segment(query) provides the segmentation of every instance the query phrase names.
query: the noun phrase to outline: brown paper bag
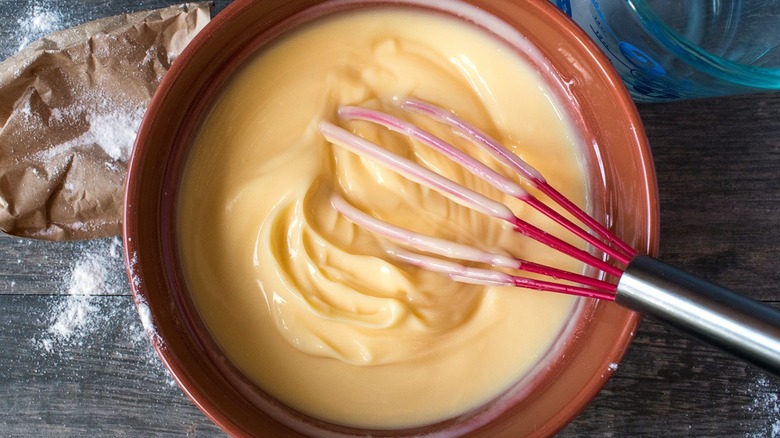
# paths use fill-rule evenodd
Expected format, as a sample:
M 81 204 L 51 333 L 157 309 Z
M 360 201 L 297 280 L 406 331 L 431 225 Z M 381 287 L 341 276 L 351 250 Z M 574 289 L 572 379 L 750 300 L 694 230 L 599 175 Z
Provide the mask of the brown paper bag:
M 173 60 L 210 19 L 210 3 L 195 3 L 101 19 L 45 36 L 0 64 L 0 230 L 13 235 L 50 240 L 88 239 L 121 234 L 123 192 L 128 160 L 141 119 L 154 91 Z

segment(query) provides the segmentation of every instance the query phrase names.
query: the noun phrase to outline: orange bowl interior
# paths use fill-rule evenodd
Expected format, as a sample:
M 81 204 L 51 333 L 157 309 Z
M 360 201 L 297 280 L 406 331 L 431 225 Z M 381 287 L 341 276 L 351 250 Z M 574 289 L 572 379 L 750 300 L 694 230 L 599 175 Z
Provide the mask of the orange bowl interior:
M 327 14 L 355 7 L 399 6 L 438 10 L 440 3 L 428 1 L 356 1 L 274 0 L 261 2 L 238 0 L 214 18 L 172 66 L 156 93 L 140 129 L 127 180 L 124 225 L 125 248 L 134 295 L 149 306 L 156 335 L 153 339 L 158 353 L 186 394 L 214 421 L 232 435 L 295 436 L 308 433 L 319 436 L 356 436 L 366 432 L 330 425 L 302 416 L 269 398 L 232 367 L 211 338 L 190 301 L 178 260 L 176 240 L 177 187 L 194 134 L 222 87 L 247 59 L 285 31 Z M 658 201 L 652 160 L 639 116 L 626 90 L 604 56 L 580 30 L 546 0 L 513 1 L 475 0 L 467 2 L 498 18 L 534 44 L 547 60 L 544 74 L 571 116 L 587 148 L 584 152 L 588 161 L 596 217 L 610 221 L 613 231 L 642 252 L 655 254 L 658 243 Z M 572 336 L 557 359 L 534 381 L 531 393 L 514 399 L 511 391 L 489 405 L 465 416 L 476 416 L 498 404 L 512 402 L 497 417 L 473 433 L 478 436 L 552 435 L 575 417 L 600 390 L 627 348 L 638 322 L 638 316 L 612 303 L 587 301 Z M 371 431 L 376 436 L 422 436 L 455 429 L 466 417 L 423 428 L 404 431 Z M 493 34 L 493 30 L 477 19 L 474 24 Z M 442 2 L 450 7 L 461 2 Z

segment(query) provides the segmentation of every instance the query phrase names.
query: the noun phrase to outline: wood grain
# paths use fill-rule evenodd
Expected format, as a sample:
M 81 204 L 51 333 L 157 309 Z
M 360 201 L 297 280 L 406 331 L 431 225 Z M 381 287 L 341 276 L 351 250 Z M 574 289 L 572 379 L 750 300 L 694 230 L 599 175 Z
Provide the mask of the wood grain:
M 111 258 L 110 286 L 88 300 L 107 317 L 70 339 L 61 339 L 51 329 L 70 298 L 66 286 L 78 262 L 91 254 L 110 254 L 111 240 L 54 244 L 0 236 L 0 436 L 223 436 L 174 384 L 145 340 L 119 260 Z M 662 259 L 772 305 L 780 305 L 780 273 L 777 268 L 780 248 L 780 93 L 639 106 L 654 154 L 662 209 Z M 780 436 L 780 380 L 646 318 L 640 325 L 636 338 L 615 374 L 592 404 L 559 435 L 565 437 L 598 436 Z M 18 49 L 19 27 L 34 9 L 45 7 L 61 16 L 62 27 L 106 15 L 165 6 L 174 2 L 141 0 L 57 1 L 53 2 L 0 0 L 0 60 Z M 217 12 L 229 2 L 217 1 Z
M 771 305 L 780 304 L 779 273 L 776 261 L 780 252 L 780 94 L 756 95 L 639 106 L 654 156 L 661 204 L 661 259 Z M 780 380 L 649 319 L 644 318 L 635 339 L 617 372 L 598 397 L 560 436 L 602 435 L 633 436 L 778 436 L 780 432 L 780 406 L 777 402 Z
M 0 357 L 0 431 L 3 436 L 133 436 L 203 434 L 218 435 L 222 434 L 180 391 L 157 358 L 141 327 L 131 299 L 128 295 L 93 297 L 93 303 L 99 311 L 111 315 L 111 319 L 71 339 L 61 339 L 51 333 L 52 317 L 66 296 L 24 295 L 1 295 L 0 312 L 3 316 Z M 43 343 L 47 337 L 53 344 L 47 349 Z

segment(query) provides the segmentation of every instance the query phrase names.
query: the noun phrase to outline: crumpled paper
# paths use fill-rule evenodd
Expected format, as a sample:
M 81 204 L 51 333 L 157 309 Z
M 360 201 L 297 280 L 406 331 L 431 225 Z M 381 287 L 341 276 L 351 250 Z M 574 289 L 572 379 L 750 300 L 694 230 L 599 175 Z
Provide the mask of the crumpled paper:
M 0 64 L 0 230 L 11 235 L 48 240 L 90 239 L 121 234 L 123 194 L 128 161 L 143 114 L 156 88 L 172 62 L 210 18 L 211 4 L 207 2 L 178 5 L 166 8 L 105 18 L 47 35 Z

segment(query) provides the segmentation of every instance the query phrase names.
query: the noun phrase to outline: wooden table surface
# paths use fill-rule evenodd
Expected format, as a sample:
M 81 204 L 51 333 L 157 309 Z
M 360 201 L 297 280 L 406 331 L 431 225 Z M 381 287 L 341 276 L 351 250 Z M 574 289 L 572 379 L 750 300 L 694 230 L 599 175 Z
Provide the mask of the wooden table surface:
M 124 274 L 119 239 L 84 242 L 50 243 L 0 236 L 0 436 L 218 436 L 223 435 L 174 384 L 155 355 L 142 330 Z M 780 304 L 780 93 L 747 96 L 639 106 L 655 158 L 662 211 L 661 259 L 772 305 Z M 593 436 L 780 436 L 780 380 L 646 318 L 622 363 L 601 393 L 560 435 L 566 437 Z M 47 13 L 56 27 L 65 27 L 103 16 L 164 6 L 174 2 L 149 0 L 29 1 L 0 0 L 0 60 L 12 55 L 36 28 L 29 18 Z M 74 298 L 73 283 L 99 281 L 99 295 Z M 216 1 L 215 13 L 230 2 Z

